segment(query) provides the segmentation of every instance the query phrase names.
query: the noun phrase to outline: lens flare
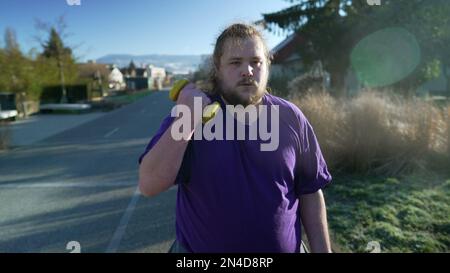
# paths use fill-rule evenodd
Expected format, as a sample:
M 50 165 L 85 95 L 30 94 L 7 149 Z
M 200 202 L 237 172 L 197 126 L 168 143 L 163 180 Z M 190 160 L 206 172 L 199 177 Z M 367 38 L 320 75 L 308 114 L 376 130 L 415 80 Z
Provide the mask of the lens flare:
M 363 38 L 353 49 L 350 56 L 351 65 L 359 81 L 364 85 L 368 87 L 381 87 L 393 84 L 405 78 L 414 71 L 420 61 L 421 57 L 420 47 L 414 35 L 403 28 L 397 27 L 393 27 L 377 31 Z

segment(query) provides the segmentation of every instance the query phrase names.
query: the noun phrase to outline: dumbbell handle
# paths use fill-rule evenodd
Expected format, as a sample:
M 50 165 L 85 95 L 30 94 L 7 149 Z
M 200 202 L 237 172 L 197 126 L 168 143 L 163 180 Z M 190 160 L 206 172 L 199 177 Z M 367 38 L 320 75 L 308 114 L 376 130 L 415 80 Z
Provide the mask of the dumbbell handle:
M 214 118 L 217 111 L 220 107 L 220 105 L 217 101 L 205 107 L 203 111 L 202 120 L 203 124 Z M 181 79 L 175 83 L 169 93 L 169 98 L 173 101 L 177 101 L 179 95 L 181 91 L 189 82 L 187 79 Z

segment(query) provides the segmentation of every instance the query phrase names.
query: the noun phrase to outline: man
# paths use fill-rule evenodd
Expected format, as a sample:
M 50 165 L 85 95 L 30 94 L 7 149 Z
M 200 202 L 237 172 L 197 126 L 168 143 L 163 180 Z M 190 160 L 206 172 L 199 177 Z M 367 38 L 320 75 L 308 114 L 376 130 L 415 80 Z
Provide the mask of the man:
M 270 63 L 270 55 L 262 36 L 254 27 L 243 24 L 232 24 L 218 37 L 213 56 L 212 91 L 208 94 L 197 89 L 194 84 L 187 85 L 180 94 L 176 103 L 194 109 L 194 98 L 201 98 L 203 107 L 215 100 L 220 103 L 222 110 L 228 105 L 256 106 L 276 106 L 278 110 L 279 140 L 277 149 L 270 151 L 260 151 L 261 140 L 193 140 L 194 130 L 202 126 L 201 120 L 191 117 L 191 128 L 182 140 L 174 140 L 172 128 L 180 118 L 170 116 L 166 118 L 140 158 L 139 185 L 142 195 L 153 196 L 166 190 L 174 184 L 178 184 L 176 216 L 176 240 L 170 252 L 301 252 L 301 222 L 305 228 L 311 252 L 331 252 L 326 216 L 326 207 L 321 189 L 332 180 L 311 126 L 300 110 L 293 104 L 266 92 Z

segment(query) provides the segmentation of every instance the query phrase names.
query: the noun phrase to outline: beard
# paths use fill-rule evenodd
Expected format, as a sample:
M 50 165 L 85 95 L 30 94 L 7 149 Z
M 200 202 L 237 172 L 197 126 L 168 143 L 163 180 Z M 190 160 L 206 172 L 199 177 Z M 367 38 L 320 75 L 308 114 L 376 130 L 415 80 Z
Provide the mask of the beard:
M 245 107 L 249 105 L 255 104 L 262 98 L 265 93 L 266 85 L 259 85 L 253 80 L 249 79 L 243 80 L 239 82 L 233 87 L 226 87 L 220 78 L 218 81 L 219 84 L 218 89 L 218 93 L 230 104 L 234 106 L 241 105 Z

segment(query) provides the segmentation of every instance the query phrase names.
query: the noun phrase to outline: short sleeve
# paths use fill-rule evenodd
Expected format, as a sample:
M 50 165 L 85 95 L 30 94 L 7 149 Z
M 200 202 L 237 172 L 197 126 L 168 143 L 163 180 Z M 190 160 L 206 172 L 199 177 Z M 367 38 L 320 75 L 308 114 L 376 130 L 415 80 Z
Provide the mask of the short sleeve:
M 165 132 L 170 126 L 175 118 L 170 115 L 163 120 L 160 126 L 160 127 L 156 133 L 152 138 L 146 147 L 144 151 L 140 156 L 138 160 L 138 163 L 141 164 L 143 158 L 153 147 L 158 141 Z
M 296 174 L 296 187 L 298 195 L 314 193 L 323 188 L 332 181 L 332 177 L 328 170 L 327 165 L 321 151 L 317 138 L 311 125 L 304 115 L 301 113 L 300 120 L 300 132 L 299 136 L 300 140 L 299 144 L 300 148 Z

